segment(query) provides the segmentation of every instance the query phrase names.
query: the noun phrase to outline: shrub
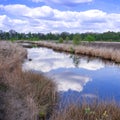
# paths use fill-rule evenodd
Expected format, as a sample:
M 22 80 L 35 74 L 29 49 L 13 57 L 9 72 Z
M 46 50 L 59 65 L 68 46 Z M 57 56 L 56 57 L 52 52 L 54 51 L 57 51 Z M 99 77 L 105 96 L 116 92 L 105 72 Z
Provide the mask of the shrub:
M 76 45 L 80 44 L 81 38 L 79 34 L 75 34 L 73 38 L 73 44 Z
M 63 43 L 63 38 L 61 36 L 59 39 L 59 43 Z
M 69 39 L 68 35 L 66 38 L 66 43 L 68 43 Z
M 89 42 L 95 41 L 95 37 L 91 35 L 87 35 L 85 39 L 86 40 Z

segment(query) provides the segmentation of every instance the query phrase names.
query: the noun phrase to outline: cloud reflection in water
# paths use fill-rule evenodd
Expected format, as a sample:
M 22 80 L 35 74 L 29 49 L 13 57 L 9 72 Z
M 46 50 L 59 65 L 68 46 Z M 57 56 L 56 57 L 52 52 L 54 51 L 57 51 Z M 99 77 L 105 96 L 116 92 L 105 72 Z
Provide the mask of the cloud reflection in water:
M 24 69 L 27 70 L 41 71 L 48 74 L 48 75 L 52 76 L 52 77 L 58 85 L 58 91 L 66 91 L 71 90 L 79 92 L 83 90 L 83 88 L 86 84 L 88 82 L 92 79 L 87 76 L 81 75 L 72 71 L 71 68 L 74 69 L 78 68 L 78 69 L 82 68 L 88 70 L 97 70 L 103 68 L 104 66 L 102 62 L 95 60 L 88 61 L 90 60 L 82 58 L 81 58 L 78 56 L 71 55 L 69 54 L 54 52 L 53 50 L 44 48 L 31 48 L 33 49 L 28 49 L 28 58 L 30 58 L 33 60 L 31 61 L 26 61 L 23 66 Z M 60 72 L 55 72 L 59 69 L 64 69 L 64 70 Z M 97 63 L 99 62 L 99 64 Z
M 34 69 L 35 71 L 50 72 L 52 70 L 58 69 L 61 68 L 76 68 L 76 63 L 78 68 L 83 68 L 89 70 L 97 70 L 103 68 L 104 68 L 104 64 L 101 62 L 97 60 L 93 60 L 89 61 L 86 59 L 80 58 L 76 59 L 75 57 L 71 57 L 71 55 L 69 54 L 59 53 L 55 52 L 52 50 L 44 48 L 31 48 L 33 49 L 28 49 L 28 58 L 32 58 L 32 61 L 26 61 L 23 66 L 24 68 L 24 69 L 28 70 L 32 70 Z M 77 64 L 76 62 L 77 60 Z
M 92 80 L 88 77 L 79 75 L 79 74 L 72 72 L 71 72 L 65 71 L 67 72 L 63 72 L 55 74 L 51 74 L 51 76 L 55 76 L 53 77 L 55 81 L 58 85 L 58 91 L 66 91 L 71 90 L 75 91 L 80 92 L 82 91 L 84 86 L 85 86 L 87 82 L 91 81 Z
M 80 97 L 91 98 L 97 98 L 95 91 L 96 90 L 98 90 L 98 97 L 105 98 L 106 98 L 106 95 L 110 96 L 110 97 L 114 95 L 116 99 L 120 100 L 119 90 L 120 86 L 119 81 L 119 67 L 115 67 L 113 63 L 113 65 L 108 65 L 98 59 L 94 59 L 86 57 L 77 56 L 63 53 L 54 52 L 53 50 L 44 48 L 31 48 L 33 49 L 28 49 L 28 58 L 32 58 L 32 61 L 26 60 L 24 64 L 23 65 L 23 69 L 26 70 L 30 70 L 38 72 L 42 72 L 53 78 L 58 85 L 58 92 L 59 90 L 66 99 L 66 97 L 70 99 L 72 96 L 73 100 L 78 99 L 79 95 Z

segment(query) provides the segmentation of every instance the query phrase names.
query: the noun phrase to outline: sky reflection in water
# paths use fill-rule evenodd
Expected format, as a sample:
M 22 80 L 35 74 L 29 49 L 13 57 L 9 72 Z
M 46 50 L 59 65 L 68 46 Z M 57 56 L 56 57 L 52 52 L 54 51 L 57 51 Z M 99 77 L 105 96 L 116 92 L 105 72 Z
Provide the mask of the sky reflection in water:
M 66 98 L 73 97 L 75 100 L 77 96 L 82 96 L 90 98 L 96 98 L 96 97 L 105 99 L 106 98 L 113 98 L 113 96 L 115 100 L 120 100 L 120 67 L 114 64 L 107 64 L 102 61 L 98 59 L 90 59 L 87 57 L 78 56 L 62 53 L 54 52 L 53 50 L 44 48 L 31 48 L 33 49 L 28 49 L 28 58 L 32 58 L 32 61 L 28 61 L 27 59 L 23 65 L 24 70 L 32 70 L 38 72 L 43 72 L 54 79 L 58 86 L 58 92 L 59 90 L 62 94 L 65 99 Z

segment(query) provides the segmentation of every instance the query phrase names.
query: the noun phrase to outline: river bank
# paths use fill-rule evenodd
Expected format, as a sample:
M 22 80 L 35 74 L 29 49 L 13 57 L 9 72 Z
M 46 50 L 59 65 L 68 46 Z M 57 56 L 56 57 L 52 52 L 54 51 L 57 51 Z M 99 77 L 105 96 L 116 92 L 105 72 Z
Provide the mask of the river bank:
M 27 57 L 27 52 L 24 48 L 17 45 L 18 44 L 14 44 L 7 42 L 0 42 L 0 119 L 3 120 L 48 120 L 45 118 L 50 116 L 48 115 L 51 115 L 50 120 L 81 120 L 79 119 L 86 120 L 119 120 L 120 116 L 120 108 L 118 104 L 114 101 L 109 102 L 107 101 L 100 102 L 96 100 L 90 106 L 86 101 L 76 105 L 72 104 L 66 108 L 64 109 L 60 109 L 60 111 L 59 112 L 57 108 L 53 113 L 53 109 L 56 104 L 57 93 L 56 92 L 56 85 L 54 82 L 50 81 L 50 78 L 48 78 L 40 74 L 35 74 L 31 72 L 27 71 L 22 71 L 21 67 L 22 65 L 23 60 Z M 57 50 L 61 51 L 61 45 L 64 50 L 65 50 L 66 44 L 56 44 L 56 42 L 54 48 L 49 46 L 48 47 Z M 67 52 L 71 52 L 75 53 L 75 47 L 80 47 L 78 46 L 70 45 L 72 46 L 68 46 Z M 35 47 L 38 46 L 42 46 L 43 48 L 43 42 L 41 43 L 36 43 L 36 42 L 30 45 Z M 54 45 L 55 44 L 45 42 L 44 45 L 50 44 Z M 58 47 L 59 49 L 56 48 Z
M 51 80 L 44 76 L 39 74 L 40 75 L 27 71 L 22 71 L 22 63 L 27 56 L 27 50 L 20 46 L 16 44 L 14 44 L 10 42 L 0 41 L 0 119 L 3 120 L 35 120 L 44 119 L 47 115 L 51 114 L 53 106 L 56 102 L 56 85 Z
M 104 59 L 113 61 L 117 63 L 120 63 L 120 43 L 114 42 L 95 42 L 87 43 L 89 42 L 84 42 L 78 45 L 75 45 L 67 43 L 58 43 L 46 41 L 39 41 L 33 42 L 34 41 L 30 42 L 27 43 L 30 43 L 29 47 L 35 46 L 44 47 L 50 48 L 54 50 L 62 52 L 61 51 L 72 53 L 86 55 L 90 56 L 97 57 Z

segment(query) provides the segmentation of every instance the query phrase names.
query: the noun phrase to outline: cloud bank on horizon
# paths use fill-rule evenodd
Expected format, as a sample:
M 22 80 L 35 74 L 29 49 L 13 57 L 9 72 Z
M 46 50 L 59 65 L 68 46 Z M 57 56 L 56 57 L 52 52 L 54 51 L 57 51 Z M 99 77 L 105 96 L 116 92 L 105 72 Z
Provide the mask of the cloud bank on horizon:
M 0 2 L 0 30 L 7 31 L 11 30 L 9 29 L 13 29 L 19 32 L 26 32 L 24 33 L 31 32 L 39 32 L 46 33 L 50 32 L 57 33 L 65 31 L 67 32 L 74 33 L 78 32 L 82 33 L 87 32 L 95 32 L 116 31 L 120 31 L 120 13 L 116 12 L 108 12 L 101 9 L 98 9 L 94 7 L 93 8 L 85 8 L 85 10 L 81 10 L 81 8 L 77 7 L 71 8 L 75 5 L 82 5 L 83 8 L 89 4 L 89 3 L 94 5 L 96 0 L 76 0 L 72 1 L 68 0 L 61 1 L 63 0 L 28 0 L 28 2 L 31 1 L 29 4 L 24 3 L 19 3 L 19 0 L 15 3 L 10 4 L 10 1 L 13 1 L 9 0 L 9 3 L 6 2 L 6 5 L 3 1 L 3 3 Z M 69 6 L 69 8 L 64 8 L 64 6 Z M 35 5 L 39 4 L 36 7 Z M 89 5 L 89 7 L 93 6 Z M 55 6 L 59 6 L 58 8 Z

